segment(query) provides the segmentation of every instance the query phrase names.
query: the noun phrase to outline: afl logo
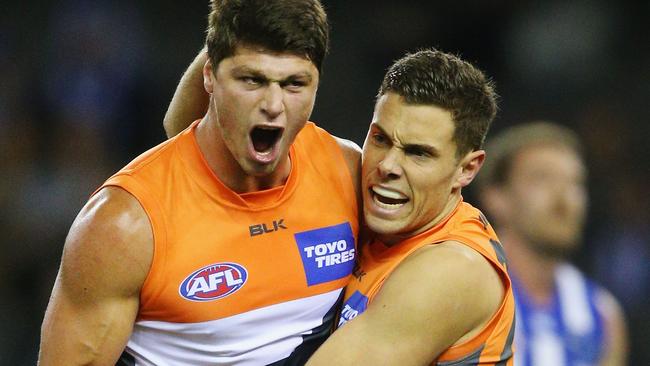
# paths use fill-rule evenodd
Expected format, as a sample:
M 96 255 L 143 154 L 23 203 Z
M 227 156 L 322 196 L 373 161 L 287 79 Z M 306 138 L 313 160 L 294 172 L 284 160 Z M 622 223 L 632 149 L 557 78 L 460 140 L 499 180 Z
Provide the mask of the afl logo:
M 218 263 L 209 265 L 198 270 L 189 275 L 181 284 L 179 288 L 179 292 L 181 296 L 189 300 L 196 301 L 210 301 L 222 298 L 228 296 L 237 291 L 244 285 L 247 279 L 247 270 L 242 266 L 235 263 Z

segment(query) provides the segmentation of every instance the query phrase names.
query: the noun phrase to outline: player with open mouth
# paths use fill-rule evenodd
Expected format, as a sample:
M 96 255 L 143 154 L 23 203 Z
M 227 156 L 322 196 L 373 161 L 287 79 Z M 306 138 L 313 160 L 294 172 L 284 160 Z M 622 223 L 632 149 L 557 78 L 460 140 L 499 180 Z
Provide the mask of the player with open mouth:
M 282 139 L 284 128 L 265 125 L 260 125 L 254 127 L 250 133 L 250 153 L 253 158 L 262 164 L 271 162 L 277 158 L 279 154 L 279 148 L 281 144 L 277 143 Z

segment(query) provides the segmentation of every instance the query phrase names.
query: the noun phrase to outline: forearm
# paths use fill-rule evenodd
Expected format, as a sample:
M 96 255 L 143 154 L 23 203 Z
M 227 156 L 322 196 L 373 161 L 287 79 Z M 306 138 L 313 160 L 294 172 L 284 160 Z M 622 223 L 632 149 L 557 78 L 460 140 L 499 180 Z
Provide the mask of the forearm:
M 122 352 L 130 335 L 138 304 L 137 299 L 131 299 L 123 300 L 97 307 L 84 306 L 80 308 L 71 302 L 59 297 L 48 307 L 41 331 L 41 340 L 38 364 L 42 366 L 53 365 L 114 365 Z
M 203 68 L 207 59 L 207 53 L 205 47 L 199 53 L 189 66 L 183 75 L 176 89 L 165 116 L 163 124 L 168 137 L 174 136 L 191 124 L 195 120 L 202 117 L 206 112 L 209 100 L 209 96 L 206 92 L 203 86 Z

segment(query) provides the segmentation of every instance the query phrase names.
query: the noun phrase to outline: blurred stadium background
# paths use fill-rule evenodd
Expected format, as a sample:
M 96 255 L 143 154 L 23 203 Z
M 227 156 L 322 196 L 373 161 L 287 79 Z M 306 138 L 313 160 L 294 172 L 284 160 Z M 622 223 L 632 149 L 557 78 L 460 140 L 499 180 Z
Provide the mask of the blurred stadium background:
M 650 112 L 650 2 L 593 0 L 497 1 L 365 1 L 323 0 L 332 22 L 332 45 L 312 119 L 332 132 L 361 144 L 372 113 L 374 96 L 387 66 L 405 52 L 432 45 L 476 63 L 496 80 L 502 108 L 491 132 L 530 119 L 549 119 L 573 127 L 585 140 L 590 170 L 590 216 L 584 244 L 573 260 L 617 296 L 625 307 L 632 340 L 631 365 L 650 365 L 650 209 L 648 189 L 650 174 Z M 0 13 L 0 294 L 0 365 L 34 365 L 37 355 L 40 325 L 57 269 L 67 229 L 91 192 L 107 177 L 144 150 L 164 140 L 162 118 L 181 73 L 202 45 L 209 1 L 77 0 L 3 2 Z M 465 197 L 472 202 L 471 190 Z

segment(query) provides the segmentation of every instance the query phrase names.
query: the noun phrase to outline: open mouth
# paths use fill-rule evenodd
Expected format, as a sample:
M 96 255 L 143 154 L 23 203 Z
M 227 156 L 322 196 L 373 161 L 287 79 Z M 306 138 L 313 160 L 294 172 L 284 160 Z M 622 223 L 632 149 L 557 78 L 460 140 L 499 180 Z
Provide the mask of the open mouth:
M 400 207 L 409 201 L 409 198 L 399 192 L 378 186 L 373 186 L 371 189 L 371 193 L 375 202 L 381 207 L 389 209 L 395 209 Z
M 263 154 L 272 152 L 273 148 L 280 138 L 282 134 L 283 129 L 279 127 L 263 126 L 257 126 L 251 131 L 250 135 L 254 150 L 259 153 Z

